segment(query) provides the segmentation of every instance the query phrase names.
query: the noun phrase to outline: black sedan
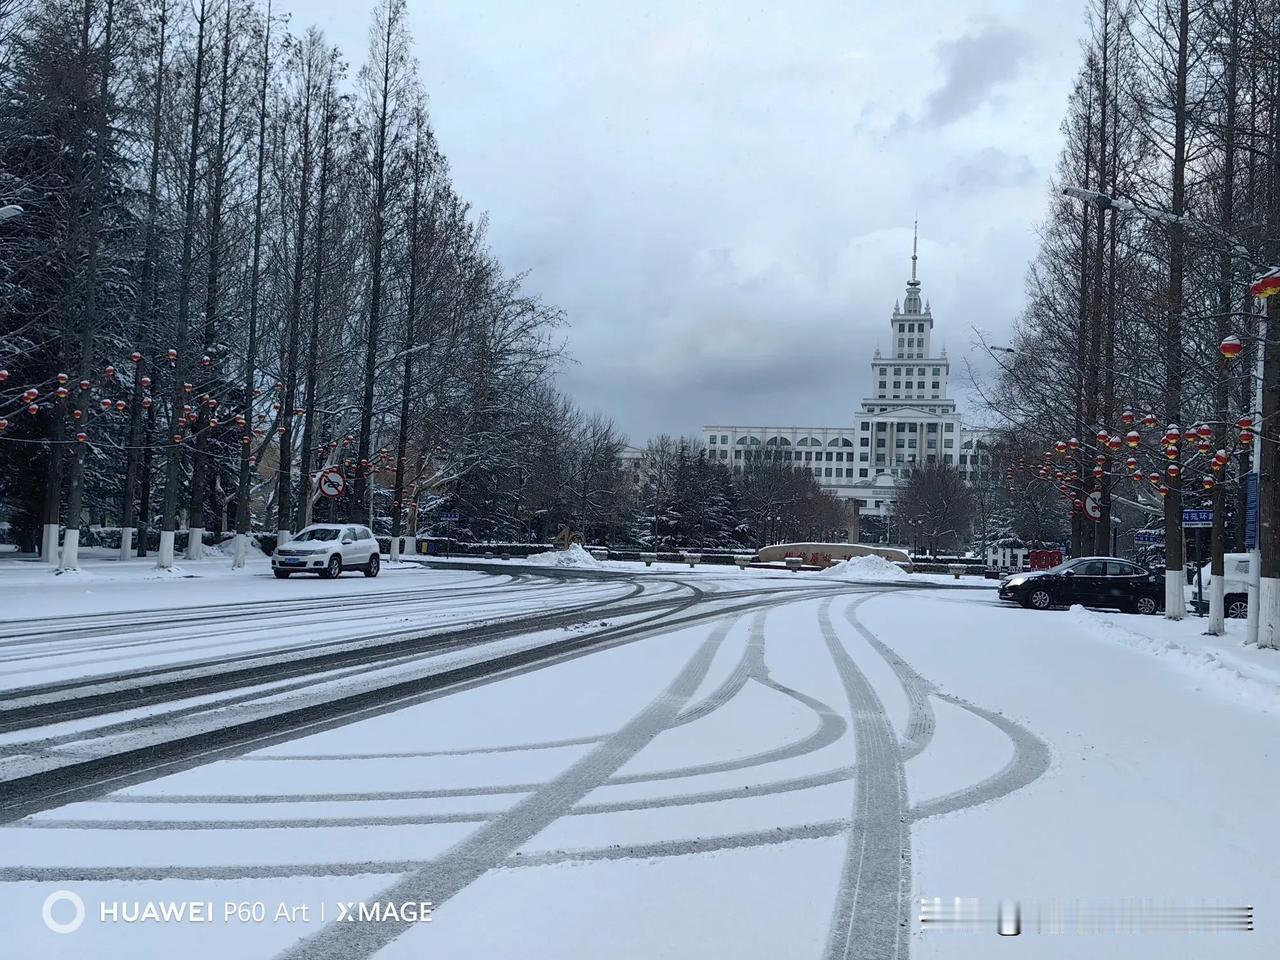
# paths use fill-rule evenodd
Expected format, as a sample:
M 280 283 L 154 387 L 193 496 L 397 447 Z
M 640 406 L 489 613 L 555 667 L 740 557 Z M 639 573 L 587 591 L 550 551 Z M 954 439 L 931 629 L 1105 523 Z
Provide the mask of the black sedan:
M 1015 575 L 1001 582 L 999 589 L 999 599 L 1018 602 L 1025 607 L 1042 610 L 1061 605 L 1080 604 L 1087 606 L 1115 608 L 1128 612 L 1151 614 L 1162 608 L 1164 599 L 1164 582 L 1146 569 L 1128 561 L 1105 557 L 1087 557 L 1070 560 L 1047 570 Z

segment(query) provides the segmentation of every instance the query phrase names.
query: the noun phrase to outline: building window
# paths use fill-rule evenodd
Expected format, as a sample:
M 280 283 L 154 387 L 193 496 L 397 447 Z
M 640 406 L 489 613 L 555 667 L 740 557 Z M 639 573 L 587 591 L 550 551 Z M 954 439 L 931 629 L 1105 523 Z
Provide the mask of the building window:
M 710 435 L 710 444 L 715 445 L 717 442 L 717 435 Z
M 720 435 L 720 442 L 722 445 L 728 443 L 728 435 Z
M 867 462 L 869 458 L 869 454 L 866 452 L 862 452 L 859 456 L 859 461 L 863 462 Z
M 860 478 L 866 478 L 868 475 L 868 469 L 861 469 L 857 472 Z M 866 506 L 865 501 L 859 501 L 859 505 L 864 507 Z
M 828 478 L 832 477 L 832 472 L 833 468 L 828 467 L 825 468 L 825 472 L 824 476 Z
M 932 376 L 940 376 L 940 367 L 932 367 Z
M 954 432 L 954 423 L 947 422 L 944 426 L 944 432 L 950 433 Z

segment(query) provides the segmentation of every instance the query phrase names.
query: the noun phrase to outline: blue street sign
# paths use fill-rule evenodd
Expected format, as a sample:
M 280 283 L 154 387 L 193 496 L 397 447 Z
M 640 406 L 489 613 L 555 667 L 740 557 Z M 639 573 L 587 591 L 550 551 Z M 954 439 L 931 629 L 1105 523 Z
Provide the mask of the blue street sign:
M 1158 544 L 1163 542 L 1164 536 L 1163 531 L 1151 530 L 1140 530 L 1134 532 L 1134 540 L 1135 544 Z
M 1245 517 L 1246 521 L 1245 542 L 1246 549 L 1251 550 L 1256 549 L 1258 544 L 1258 472 L 1250 472 L 1247 477 L 1245 500 Z
M 448 522 L 457 522 L 460 516 L 456 513 L 448 513 L 440 515 L 440 520 Z
M 1183 509 L 1183 526 L 1189 528 L 1201 528 L 1212 527 L 1213 519 L 1213 511 L 1210 509 Z

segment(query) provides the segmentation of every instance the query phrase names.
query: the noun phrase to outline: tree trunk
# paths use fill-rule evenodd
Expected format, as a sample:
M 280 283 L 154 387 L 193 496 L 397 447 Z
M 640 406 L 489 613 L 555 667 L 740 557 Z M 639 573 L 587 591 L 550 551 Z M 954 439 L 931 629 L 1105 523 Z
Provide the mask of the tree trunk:
M 207 17 L 207 0 L 201 0 L 197 20 L 196 55 L 193 82 L 190 139 L 187 152 L 182 249 L 179 266 L 177 321 L 173 347 L 177 352 L 168 427 L 164 501 L 157 566 L 162 569 L 173 568 L 183 438 L 186 427 L 183 416 L 186 393 L 184 387 L 190 368 L 187 346 L 192 280 L 198 157 L 201 152 L 201 119 L 204 84 L 205 51 L 204 36 Z

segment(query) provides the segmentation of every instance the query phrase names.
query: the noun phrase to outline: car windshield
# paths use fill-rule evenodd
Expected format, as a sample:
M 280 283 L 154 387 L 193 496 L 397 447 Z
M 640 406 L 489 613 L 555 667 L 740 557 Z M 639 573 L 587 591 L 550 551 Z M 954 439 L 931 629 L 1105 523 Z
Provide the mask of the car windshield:
M 1048 569 L 1044 571 L 1045 573 L 1056 574 L 1060 574 L 1070 569 L 1074 569 L 1081 561 L 1072 559 L 1064 562 Z
M 337 539 L 339 531 L 335 529 L 321 528 L 308 528 L 299 532 L 297 536 L 293 538 L 293 542 L 320 541 L 331 541 Z

